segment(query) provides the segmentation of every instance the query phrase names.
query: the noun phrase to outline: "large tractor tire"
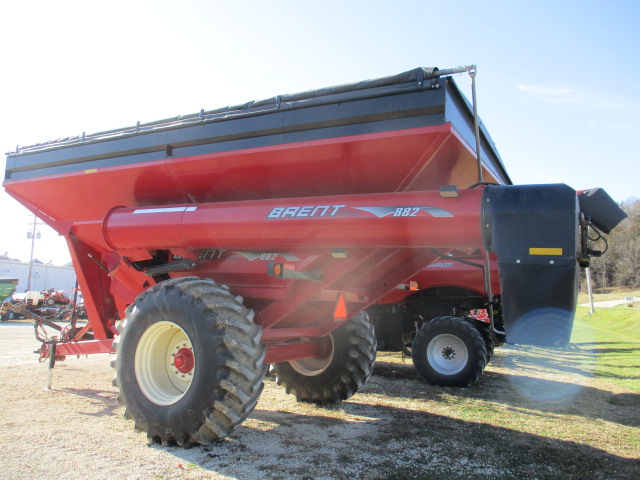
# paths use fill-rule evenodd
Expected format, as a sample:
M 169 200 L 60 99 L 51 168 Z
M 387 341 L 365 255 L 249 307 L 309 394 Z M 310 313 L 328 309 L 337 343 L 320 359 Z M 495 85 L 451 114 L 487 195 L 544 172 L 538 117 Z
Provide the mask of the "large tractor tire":
M 121 389 L 119 398 L 126 408 L 125 416 L 134 419 L 136 429 L 145 431 L 152 442 L 174 445 L 188 446 L 196 443 L 207 444 L 226 436 L 242 423 L 254 408 L 263 388 L 265 347 L 260 343 L 261 329 L 252 322 L 253 312 L 243 307 L 240 297 L 234 297 L 226 287 L 217 285 L 212 281 L 191 277 L 164 281 L 143 292 L 127 310 L 126 318 L 121 325 L 121 333 L 114 343 L 118 354 L 113 364 L 116 370 L 114 385 Z
M 351 397 L 364 385 L 372 373 L 375 361 L 376 345 L 376 338 L 374 330 L 365 312 L 361 312 L 345 324 L 328 335 L 328 354 L 321 358 L 304 358 L 275 364 L 273 370 L 279 385 L 283 385 L 287 393 L 295 395 L 298 401 L 324 405 L 333 404 Z
M 431 384 L 439 386 L 466 387 L 477 381 L 486 366 L 488 356 L 484 339 L 482 335 L 475 327 L 465 320 L 457 317 L 445 316 L 437 317 L 426 323 L 420 328 L 413 341 L 412 358 L 415 366 L 419 373 Z

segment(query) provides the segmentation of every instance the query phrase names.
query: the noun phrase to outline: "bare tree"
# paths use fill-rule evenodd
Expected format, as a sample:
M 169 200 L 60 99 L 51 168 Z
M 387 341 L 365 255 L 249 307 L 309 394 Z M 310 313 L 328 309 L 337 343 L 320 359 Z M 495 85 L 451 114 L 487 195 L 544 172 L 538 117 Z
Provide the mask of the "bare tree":
M 616 286 L 635 288 L 640 287 L 640 200 L 634 199 L 620 206 L 626 211 L 628 217 L 617 226 L 606 239 L 608 246 L 606 254 L 598 258 L 594 258 L 591 263 L 591 270 L 595 288 L 606 288 Z M 605 246 L 605 240 L 594 241 L 591 247 L 597 250 L 602 250 Z
M 615 230 L 615 243 L 613 247 L 616 253 L 615 284 L 618 286 L 624 286 L 637 289 L 640 285 L 640 201 L 637 200 L 625 208 L 628 216 Z

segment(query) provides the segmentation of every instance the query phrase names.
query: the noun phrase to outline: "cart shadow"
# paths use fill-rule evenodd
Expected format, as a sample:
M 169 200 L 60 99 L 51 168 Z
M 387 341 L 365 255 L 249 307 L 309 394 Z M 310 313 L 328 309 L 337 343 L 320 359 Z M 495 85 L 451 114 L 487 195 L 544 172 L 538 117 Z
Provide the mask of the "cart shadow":
M 640 462 L 614 455 L 594 447 L 481 423 L 470 422 L 432 413 L 396 407 L 345 402 L 337 408 L 344 418 L 336 418 L 333 411 L 322 415 L 322 409 L 312 415 L 280 411 L 256 409 L 245 423 L 225 439 L 208 446 L 196 446 L 186 451 L 178 447 L 150 446 L 168 452 L 189 465 L 197 465 L 212 472 L 234 478 L 291 478 L 306 479 L 323 478 L 342 479 L 363 478 L 378 479 L 399 478 L 406 479 L 431 478 L 431 473 L 454 474 L 459 478 L 486 478 L 487 472 L 493 472 L 490 478 L 531 478 L 532 473 L 541 470 L 573 478 L 582 478 L 586 467 L 597 478 L 639 478 Z
M 591 349 L 596 354 L 619 354 L 624 355 L 635 354 L 640 355 L 640 344 L 636 347 L 627 347 L 631 342 L 623 343 L 625 342 L 584 342 L 580 343 L 574 343 L 570 344 L 570 349 Z M 623 347 L 620 345 L 626 345 Z

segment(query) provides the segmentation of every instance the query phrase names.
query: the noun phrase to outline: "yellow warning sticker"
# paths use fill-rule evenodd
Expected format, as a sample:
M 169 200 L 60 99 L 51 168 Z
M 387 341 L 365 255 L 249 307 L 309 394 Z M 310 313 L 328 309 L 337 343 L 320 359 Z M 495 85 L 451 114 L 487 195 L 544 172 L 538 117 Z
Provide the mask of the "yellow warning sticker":
M 97 171 L 97 170 L 95 167 L 94 169 L 90 169 L 84 170 L 84 173 L 87 174 L 92 173 L 96 173 Z
M 530 248 L 529 250 L 529 254 L 532 255 L 562 255 L 563 253 L 563 249 L 561 248 Z

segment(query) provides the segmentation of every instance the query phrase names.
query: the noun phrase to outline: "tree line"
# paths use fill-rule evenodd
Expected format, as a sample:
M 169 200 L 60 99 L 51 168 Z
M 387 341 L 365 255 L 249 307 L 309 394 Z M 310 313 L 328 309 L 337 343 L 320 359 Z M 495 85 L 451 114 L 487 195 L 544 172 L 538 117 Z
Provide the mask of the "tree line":
M 599 250 L 607 249 L 606 253 L 600 257 L 593 258 L 591 264 L 592 285 L 596 288 L 623 287 L 635 289 L 640 288 L 640 199 L 621 204 L 628 217 L 624 220 L 603 240 L 597 240 L 592 242 L 591 248 Z

